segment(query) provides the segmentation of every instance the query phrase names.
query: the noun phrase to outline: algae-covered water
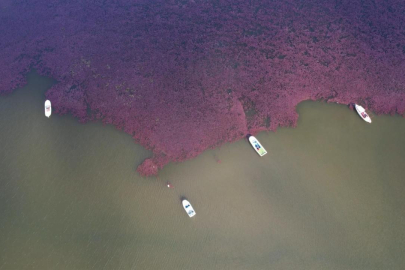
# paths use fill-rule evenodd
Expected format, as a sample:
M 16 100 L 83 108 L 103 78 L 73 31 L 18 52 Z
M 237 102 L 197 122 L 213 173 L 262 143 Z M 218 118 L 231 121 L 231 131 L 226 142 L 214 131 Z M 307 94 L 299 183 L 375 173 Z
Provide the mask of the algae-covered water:
M 277 132 L 261 133 L 256 136 L 269 153 L 261 159 L 245 139 L 207 152 L 194 159 L 178 164 L 170 164 L 161 171 L 159 178 L 142 178 L 135 172 L 136 166 L 152 154 L 141 146 L 134 143 L 130 136 L 112 127 L 96 123 L 80 124 L 73 117 L 54 115 L 48 120 L 44 115 L 44 93 L 51 84 L 51 80 L 30 74 L 28 85 L 0 99 L 0 269 L 218 269 L 404 269 L 405 231 L 405 119 L 398 116 L 373 116 L 373 124 L 367 124 L 344 105 L 315 102 L 302 102 L 297 109 L 300 116 L 297 128 L 281 128 Z M 182 208 L 180 200 L 184 195 L 193 205 L 198 215 L 190 219 Z M 175 188 L 167 188 L 165 182 L 170 181 Z

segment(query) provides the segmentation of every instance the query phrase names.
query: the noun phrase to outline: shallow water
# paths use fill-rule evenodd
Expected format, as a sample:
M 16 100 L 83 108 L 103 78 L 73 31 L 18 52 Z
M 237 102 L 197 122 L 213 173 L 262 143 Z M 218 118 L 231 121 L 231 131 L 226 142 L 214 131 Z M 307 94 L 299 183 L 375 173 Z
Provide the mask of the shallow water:
M 161 171 L 159 178 L 142 178 L 135 172 L 136 166 L 152 154 L 134 142 L 130 136 L 112 127 L 96 123 L 80 124 L 70 116 L 53 115 L 49 120 L 43 114 L 44 93 L 51 84 L 50 80 L 31 74 L 27 86 L 0 100 L 0 269 L 405 269 L 405 260 L 402 255 L 405 248 L 405 198 L 403 194 L 405 187 L 405 119 L 398 116 L 374 116 L 372 125 L 366 123 L 344 105 L 315 102 L 303 102 L 297 108 L 300 116 L 297 128 L 283 128 L 274 133 L 260 133 L 257 137 L 269 153 L 260 159 L 245 139 L 207 152 L 194 159 L 178 164 L 170 164 Z M 182 196 L 188 197 L 198 214 L 190 220 L 182 208 L 180 200 Z M 175 188 L 169 190 L 164 184 L 169 180 Z

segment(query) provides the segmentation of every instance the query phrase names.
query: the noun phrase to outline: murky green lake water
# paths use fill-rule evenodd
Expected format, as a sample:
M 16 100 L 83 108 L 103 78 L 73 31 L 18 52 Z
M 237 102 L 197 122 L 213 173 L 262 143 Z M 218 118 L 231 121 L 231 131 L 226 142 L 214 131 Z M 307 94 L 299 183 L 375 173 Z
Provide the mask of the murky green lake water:
M 245 139 L 207 152 L 194 159 L 180 164 L 171 164 L 161 171 L 159 178 L 140 178 L 134 169 L 152 153 L 133 143 L 130 136 L 112 127 L 96 123 L 80 124 L 73 117 L 54 115 L 48 120 L 43 113 L 44 93 L 51 84 L 49 80 L 31 74 L 27 86 L 0 100 L 0 269 L 222 269 L 404 269 L 405 231 L 405 119 L 397 116 L 375 116 L 371 125 L 366 123 L 344 105 L 315 102 L 303 102 L 297 107 L 300 116 L 297 128 L 283 128 L 274 133 L 260 133 L 257 137 L 269 153 L 260 159 Z M 187 197 L 198 213 L 191 220 L 181 207 L 181 196 Z M 169 180 L 175 188 L 169 190 L 165 184 Z

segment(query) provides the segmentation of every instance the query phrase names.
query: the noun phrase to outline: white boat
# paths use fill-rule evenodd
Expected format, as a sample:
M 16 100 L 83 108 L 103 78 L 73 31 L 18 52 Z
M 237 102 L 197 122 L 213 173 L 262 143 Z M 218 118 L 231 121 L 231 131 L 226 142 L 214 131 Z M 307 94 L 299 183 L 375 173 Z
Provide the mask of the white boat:
M 367 114 L 365 110 L 362 106 L 355 104 L 355 108 L 357 112 L 361 117 L 363 120 L 369 123 L 373 122 L 372 121 L 368 114 Z
M 250 136 L 249 138 L 249 142 L 250 142 L 252 146 L 260 156 L 263 156 L 268 153 L 267 152 L 257 139 L 253 136 Z
M 182 204 L 186 212 L 189 216 L 190 218 L 196 215 L 196 214 L 193 208 L 189 202 L 189 201 L 184 199 L 183 201 L 182 199 Z
M 50 117 L 52 112 L 51 103 L 49 100 L 46 100 L 45 103 L 45 116 L 49 118 Z

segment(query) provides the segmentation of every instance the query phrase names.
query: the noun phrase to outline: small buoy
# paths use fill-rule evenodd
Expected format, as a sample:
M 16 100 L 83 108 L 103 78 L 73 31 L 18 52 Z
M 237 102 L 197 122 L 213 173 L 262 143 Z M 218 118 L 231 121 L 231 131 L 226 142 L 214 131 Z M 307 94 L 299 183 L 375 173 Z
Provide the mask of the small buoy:
M 173 188 L 173 187 L 170 182 L 167 182 L 167 187 L 169 188 Z

